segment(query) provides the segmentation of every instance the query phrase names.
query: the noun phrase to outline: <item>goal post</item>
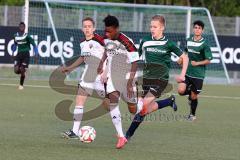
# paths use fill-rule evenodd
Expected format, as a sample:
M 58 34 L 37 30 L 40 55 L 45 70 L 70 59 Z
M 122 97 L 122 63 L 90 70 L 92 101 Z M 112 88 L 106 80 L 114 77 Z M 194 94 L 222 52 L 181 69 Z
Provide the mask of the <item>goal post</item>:
M 29 33 L 36 36 L 40 52 L 40 56 L 46 61 L 42 65 L 59 65 L 80 54 L 79 41 L 84 37 L 80 30 L 82 26 L 82 19 L 86 17 L 92 17 L 96 22 L 97 33 L 102 34 L 104 33 L 104 28 L 103 19 L 109 14 L 116 16 L 120 22 L 120 30 L 134 40 L 135 44 L 139 44 L 141 38 L 149 33 L 149 23 L 153 15 L 158 14 L 164 15 L 167 21 L 165 34 L 169 39 L 174 41 L 183 49 L 186 38 L 192 34 L 192 23 L 196 20 L 202 20 L 205 24 L 204 36 L 210 43 L 214 58 L 207 67 L 206 83 L 228 83 L 230 82 L 227 70 L 222 58 L 222 53 L 215 29 L 209 11 L 205 8 L 179 6 L 153 5 L 120 3 L 93 2 L 87 1 L 59 0 L 29 0 L 29 16 L 28 20 L 29 28 Z M 180 69 L 176 62 L 177 58 L 172 55 L 172 75 L 176 74 Z
M 28 26 L 29 12 L 29 0 L 25 0 L 24 11 L 24 22 L 26 27 L 25 28 L 25 32 L 28 32 Z

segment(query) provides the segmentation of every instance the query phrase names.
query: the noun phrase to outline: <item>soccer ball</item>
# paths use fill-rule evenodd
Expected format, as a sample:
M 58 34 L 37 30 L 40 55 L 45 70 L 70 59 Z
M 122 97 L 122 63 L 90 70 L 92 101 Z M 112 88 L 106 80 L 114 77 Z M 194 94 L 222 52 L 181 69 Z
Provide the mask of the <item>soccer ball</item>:
M 80 128 L 79 133 L 79 138 L 81 142 L 85 143 L 89 143 L 93 142 L 96 137 L 96 132 L 94 128 L 90 126 L 84 126 Z

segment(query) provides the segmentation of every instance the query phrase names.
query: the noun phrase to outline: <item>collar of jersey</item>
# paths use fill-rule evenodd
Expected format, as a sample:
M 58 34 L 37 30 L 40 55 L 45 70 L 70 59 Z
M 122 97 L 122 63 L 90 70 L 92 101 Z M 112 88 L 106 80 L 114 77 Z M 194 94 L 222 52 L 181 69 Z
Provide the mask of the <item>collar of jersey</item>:
M 85 37 L 85 41 L 91 41 L 93 38 L 87 40 Z
M 192 41 L 195 42 L 200 42 L 205 38 L 203 37 L 199 40 L 195 41 L 194 38 L 194 36 L 192 36 Z
M 157 40 L 158 39 L 154 39 L 153 35 L 152 37 L 152 40 L 156 41 L 160 41 L 165 40 L 165 36 L 164 36 L 161 38 Z
M 28 33 L 23 33 L 21 36 L 23 36 L 27 34 Z M 19 31 L 18 33 L 17 31 L 17 36 L 20 36 Z

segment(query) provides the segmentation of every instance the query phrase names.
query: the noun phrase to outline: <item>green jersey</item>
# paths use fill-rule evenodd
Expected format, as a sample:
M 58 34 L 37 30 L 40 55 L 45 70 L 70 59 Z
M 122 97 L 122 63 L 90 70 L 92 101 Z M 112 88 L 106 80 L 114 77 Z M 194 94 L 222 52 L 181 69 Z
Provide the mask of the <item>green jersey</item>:
M 195 78 L 204 79 L 205 75 L 206 65 L 194 66 L 191 65 L 191 61 L 197 61 L 195 62 L 206 60 L 212 60 L 212 54 L 209 46 L 208 43 L 205 38 L 203 38 L 198 41 L 194 41 L 194 39 L 195 38 L 191 37 L 187 39 L 187 49 L 189 60 L 189 62 L 187 72 L 187 76 Z
M 158 40 L 156 40 L 151 36 L 147 36 L 142 39 L 142 40 L 139 47 L 139 55 L 142 56 L 145 61 L 145 65 L 143 71 L 143 78 L 152 79 L 159 79 L 168 80 L 169 78 L 169 71 L 171 67 L 171 58 L 172 52 L 176 54 L 177 56 L 181 56 L 183 52 L 182 51 L 179 47 L 177 47 L 175 43 L 169 40 L 164 36 L 164 37 Z
M 31 37 L 26 33 L 25 33 L 22 35 L 21 35 L 18 33 L 17 32 L 14 36 L 14 42 L 18 47 L 18 53 L 21 52 L 29 52 L 31 48 L 30 49 L 30 44 L 34 45 L 32 46 L 36 46 L 36 45 L 32 37 Z

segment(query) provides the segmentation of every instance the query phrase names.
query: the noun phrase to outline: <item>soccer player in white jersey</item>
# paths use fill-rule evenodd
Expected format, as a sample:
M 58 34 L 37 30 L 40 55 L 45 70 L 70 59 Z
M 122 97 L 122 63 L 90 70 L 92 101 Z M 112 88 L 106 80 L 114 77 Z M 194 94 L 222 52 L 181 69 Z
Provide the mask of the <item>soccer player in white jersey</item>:
M 85 82 L 84 76 L 87 71 L 87 68 L 93 67 L 95 67 L 95 71 L 104 53 L 104 38 L 99 35 L 95 33 L 94 34 L 95 28 L 95 23 L 92 18 L 87 17 L 82 21 L 83 25 L 82 31 L 83 31 L 85 38 L 80 44 L 81 52 L 81 56 L 73 63 L 69 66 L 65 67 L 62 67 L 62 72 L 70 72 L 72 71 L 81 64 L 84 63 L 87 65 L 78 86 L 78 93 L 76 97 L 76 105 L 74 111 L 73 121 L 73 125 L 72 129 L 63 133 L 63 137 L 73 139 L 78 139 L 80 126 L 83 115 L 84 105 L 88 96 L 91 95 L 95 86 L 96 81 L 100 81 L 99 75 L 94 77 L 93 76 L 92 83 Z M 96 59 L 97 58 L 99 59 L 98 63 L 94 65 L 94 63 L 88 64 L 92 60 Z M 99 84 L 104 85 L 98 82 L 98 84 Z
M 107 94 L 110 100 L 110 104 L 109 108 L 112 119 L 113 124 L 114 124 L 118 134 L 118 141 L 115 148 L 121 149 L 127 143 L 127 139 L 125 137 L 122 129 L 121 114 L 119 108 L 119 102 L 120 96 L 123 92 L 127 90 L 127 94 L 130 99 L 133 95 L 133 89 L 134 79 L 137 68 L 137 62 L 139 58 L 136 48 L 132 40 L 122 33 L 119 29 L 119 23 L 118 19 L 114 16 L 109 15 L 104 19 L 105 27 L 105 37 L 106 35 L 105 44 L 105 53 L 98 68 L 98 74 L 102 73 L 102 66 L 107 58 L 108 63 L 107 68 L 108 66 L 108 78 L 106 82 L 107 86 L 106 88 Z M 130 75 L 126 82 L 123 81 L 115 82 L 119 78 L 115 76 L 122 76 L 115 72 L 121 72 L 121 68 L 122 70 L 126 65 L 130 64 Z M 119 67 L 115 71 L 114 68 Z M 116 60 L 118 60 L 116 64 Z M 122 58 L 125 57 L 126 59 Z

